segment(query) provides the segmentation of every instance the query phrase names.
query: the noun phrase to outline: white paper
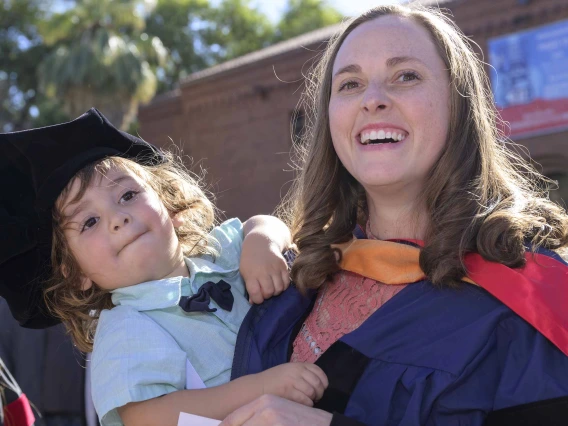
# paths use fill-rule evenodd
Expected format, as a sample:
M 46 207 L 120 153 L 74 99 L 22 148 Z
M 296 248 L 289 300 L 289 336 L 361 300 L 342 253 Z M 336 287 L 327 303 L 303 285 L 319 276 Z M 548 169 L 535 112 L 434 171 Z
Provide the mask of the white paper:
M 217 420 L 186 413 L 181 412 L 179 418 L 178 422 L 178 426 L 218 426 L 222 421 Z

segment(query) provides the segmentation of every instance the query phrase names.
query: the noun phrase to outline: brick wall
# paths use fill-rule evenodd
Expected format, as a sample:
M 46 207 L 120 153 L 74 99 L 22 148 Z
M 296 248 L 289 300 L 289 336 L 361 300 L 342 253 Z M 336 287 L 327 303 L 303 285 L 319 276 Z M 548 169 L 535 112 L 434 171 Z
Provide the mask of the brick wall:
M 294 175 L 289 164 L 292 145 L 291 132 L 291 115 L 297 105 L 301 91 L 301 65 L 309 61 L 315 54 L 301 48 L 277 58 L 272 58 L 263 65 L 257 64 L 233 70 L 229 75 L 217 76 L 183 85 L 175 100 L 180 112 L 171 111 L 163 114 L 164 102 L 155 102 L 140 110 L 141 135 L 144 139 L 165 147 L 172 145 L 168 136 L 193 159 L 193 170 L 197 172 L 201 166 L 207 169 L 206 179 L 216 197 L 218 207 L 225 212 L 227 217 L 237 216 L 244 219 L 258 213 L 271 213 L 287 190 Z

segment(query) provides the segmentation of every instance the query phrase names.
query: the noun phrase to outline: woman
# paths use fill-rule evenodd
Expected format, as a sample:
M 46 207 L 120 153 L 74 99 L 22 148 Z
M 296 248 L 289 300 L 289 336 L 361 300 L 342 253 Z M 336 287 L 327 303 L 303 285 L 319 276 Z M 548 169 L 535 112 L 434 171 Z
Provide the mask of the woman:
M 299 424 L 322 425 L 453 425 L 512 424 L 555 424 L 561 417 L 550 417 L 551 409 L 568 406 L 568 383 L 568 334 L 566 316 L 556 300 L 567 300 L 567 266 L 555 252 L 568 245 L 568 221 L 564 212 L 545 198 L 543 177 L 534 172 L 504 146 L 482 65 L 454 24 L 437 11 L 411 6 L 386 6 L 373 9 L 350 22 L 329 45 L 313 75 L 305 97 L 313 125 L 306 137 L 307 151 L 300 176 L 288 206 L 298 254 L 291 272 L 297 287 L 251 311 L 242 326 L 233 366 L 234 378 L 287 361 L 315 361 L 328 375 L 330 386 L 315 410 L 275 398 L 262 398 L 234 412 L 222 425 Z

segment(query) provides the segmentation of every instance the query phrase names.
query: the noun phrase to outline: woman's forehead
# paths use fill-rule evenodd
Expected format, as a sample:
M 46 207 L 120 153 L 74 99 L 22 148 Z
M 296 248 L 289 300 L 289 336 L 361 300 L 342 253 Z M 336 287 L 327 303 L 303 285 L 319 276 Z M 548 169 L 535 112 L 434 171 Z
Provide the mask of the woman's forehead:
M 421 25 L 414 20 L 410 18 L 393 15 L 387 15 L 362 24 L 356 28 L 346 37 L 338 51 L 333 68 L 334 73 L 340 68 L 353 63 L 370 60 L 374 61 L 378 60 L 385 61 L 391 57 L 414 57 L 426 63 L 439 59 L 439 55 L 429 32 Z

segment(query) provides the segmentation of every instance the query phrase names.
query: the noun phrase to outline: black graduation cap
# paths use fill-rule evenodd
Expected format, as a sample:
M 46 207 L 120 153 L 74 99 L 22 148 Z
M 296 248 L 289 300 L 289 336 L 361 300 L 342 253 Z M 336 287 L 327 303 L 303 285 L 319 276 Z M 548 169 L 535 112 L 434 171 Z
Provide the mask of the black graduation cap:
M 13 315 L 23 327 L 41 328 L 56 324 L 58 320 L 49 314 L 43 298 L 43 283 L 51 273 L 50 261 L 52 238 L 52 208 L 58 196 L 74 175 L 86 165 L 108 156 L 119 156 L 132 159 L 142 164 L 156 164 L 165 160 L 160 151 L 141 139 L 116 129 L 97 109 L 93 108 L 82 116 L 70 122 L 42 128 L 4 134 L 0 134 L 0 296 L 6 299 Z

